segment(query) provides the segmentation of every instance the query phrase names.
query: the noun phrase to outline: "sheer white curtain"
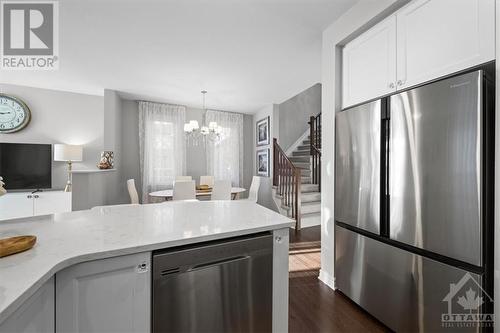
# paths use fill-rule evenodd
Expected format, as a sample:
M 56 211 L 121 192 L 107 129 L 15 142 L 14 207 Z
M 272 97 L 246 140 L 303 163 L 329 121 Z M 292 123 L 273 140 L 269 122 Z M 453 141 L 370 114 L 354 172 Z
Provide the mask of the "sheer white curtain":
M 186 108 L 184 106 L 146 102 L 139 102 L 139 128 L 140 150 L 140 164 L 142 183 L 142 194 L 143 204 L 149 201 L 148 193 L 159 190 L 163 190 L 171 187 L 176 175 L 184 175 L 186 170 L 185 137 L 183 129 L 185 121 L 185 112 Z
M 209 175 L 213 175 L 215 179 L 224 180 L 231 180 L 233 186 L 239 186 L 243 176 L 243 114 L 226 112 L 211 110 L 207 110 L 206 115 L 206 123 L 214 121 L 223 128 L 221 139 L 215 142 L 207 141 L 207 170 Z

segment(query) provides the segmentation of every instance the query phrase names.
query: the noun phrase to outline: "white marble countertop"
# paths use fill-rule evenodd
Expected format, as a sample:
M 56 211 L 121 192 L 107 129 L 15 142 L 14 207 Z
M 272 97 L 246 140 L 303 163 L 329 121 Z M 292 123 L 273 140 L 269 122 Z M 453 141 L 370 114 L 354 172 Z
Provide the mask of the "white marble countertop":
M 37 242 L 33 249 L 7 257 L 0 258 L 0 323 L 6 318 L 54 274 L 64 268 L 80 262 L 206 241 L 289 227 L 293 226 L 293 221 L 254 203 L 242 201 L 194 201 L 190 202 L 172 201 L 164 203 L 138 206 L 107 207 L 92 211 L 83 211 L 59 214 L 0 222 L 0 238 L 22 235 L 36 235 Z

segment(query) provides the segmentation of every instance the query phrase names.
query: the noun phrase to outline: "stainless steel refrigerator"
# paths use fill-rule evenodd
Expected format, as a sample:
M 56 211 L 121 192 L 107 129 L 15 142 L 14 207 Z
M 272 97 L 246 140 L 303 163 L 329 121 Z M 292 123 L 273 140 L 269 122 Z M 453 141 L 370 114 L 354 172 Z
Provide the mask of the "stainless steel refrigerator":
M 492 326 L 487 315 L 492 314 L 493 216 L 493 196 L 494 82 L 488 67 L 428 84 L 342 111 L 336 115 L 335 208 L 335 287 L 394 331 L 478 331 Z

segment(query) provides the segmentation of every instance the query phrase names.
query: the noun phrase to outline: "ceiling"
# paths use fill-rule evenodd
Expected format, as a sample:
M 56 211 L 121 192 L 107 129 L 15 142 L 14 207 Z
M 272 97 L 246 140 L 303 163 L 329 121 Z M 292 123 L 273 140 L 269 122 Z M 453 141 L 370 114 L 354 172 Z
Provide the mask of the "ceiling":
M 104 88 L 117 90 L 126 98 L 168 102 L 200 107 L 202 102 L 200 90 L 207 89 L 207 107 L 224 110 L 251 113 L 270 103 L 280 103 L 321 80 L 321 34 L 324 29 L 352 6 L 357 0 L 126 0 L 59 0 L 60 66 L 58 71 L 0 71 L 0 82 L 99 95 L 103 94 Z

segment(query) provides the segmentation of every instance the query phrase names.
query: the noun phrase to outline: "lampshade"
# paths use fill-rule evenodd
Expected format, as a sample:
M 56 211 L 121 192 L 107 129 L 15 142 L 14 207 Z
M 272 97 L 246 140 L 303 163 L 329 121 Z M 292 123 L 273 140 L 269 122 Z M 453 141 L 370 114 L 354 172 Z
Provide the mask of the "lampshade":
M 192 120 L 188 123 L 190 124 L 192 129 L 196 130 L 199 129 L 199 124 L 197 120 Z
M 77 145 L 55 144 L 54 145 L 54 161 L 82 161 L 82 157 L 83 151 L 82 146 Z

